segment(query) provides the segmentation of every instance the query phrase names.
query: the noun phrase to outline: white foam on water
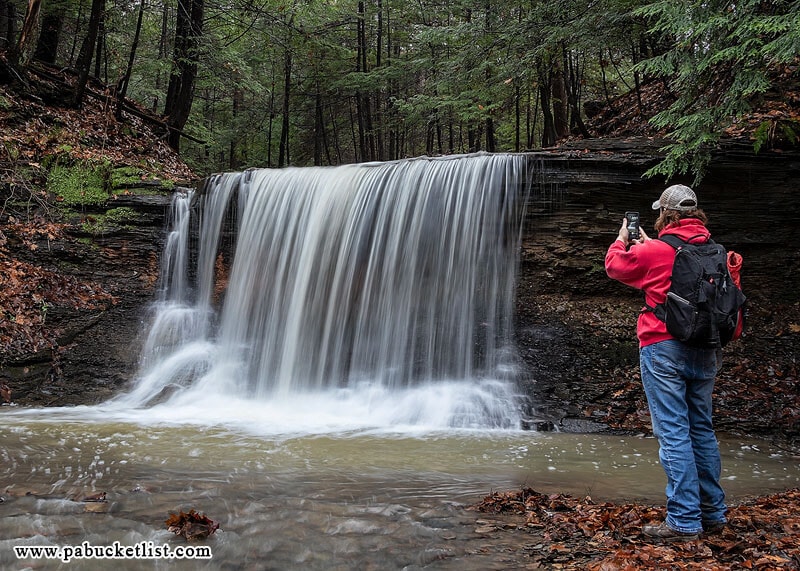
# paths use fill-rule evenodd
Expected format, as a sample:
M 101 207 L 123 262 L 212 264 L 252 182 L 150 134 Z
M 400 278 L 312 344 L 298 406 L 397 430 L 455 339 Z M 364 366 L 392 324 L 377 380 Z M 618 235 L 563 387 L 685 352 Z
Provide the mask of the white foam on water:
M 62 422 L 67 421 L 107 423 L 121 422 L 142 425 L 186 424 L 201 427 L 224 427 L 231 431 L 264 436 L 299 435 L 361 435 L 365 434 L 420 435 L 433 432 L 515 430 L 520 426 L 516 395 L 506 381 L 486 380 L 480 382 L 446 381 L 402 389 L 388 389 L 376 383 L 363 382 L 360 386 L 278 396 L 264 399 L 243 398 L 234 394 L 224 394 L 210 388 L 205 392 L 197 390 L 176 392 L 162 402 L 144 407 L 131 407 L 129 399 L 138 397 L 148 386 L 143 380 L 132 393 L 100 405 L 41 409 L 19 409 L 6 412 L 42 422 Z M 217 387 L 222 383 L 208 383 Z

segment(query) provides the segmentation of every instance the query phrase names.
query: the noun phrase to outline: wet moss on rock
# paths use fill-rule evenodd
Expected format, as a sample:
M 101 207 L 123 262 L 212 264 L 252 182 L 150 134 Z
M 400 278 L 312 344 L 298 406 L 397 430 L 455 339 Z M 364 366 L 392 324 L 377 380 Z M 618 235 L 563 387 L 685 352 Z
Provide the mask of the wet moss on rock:
M 99 214 L 87 217 L 81 225 L 81 229 L 88 234 L 97 235 L 106 234 L 115 230 L 133 228 L 137 222 L 142 220 L 144 216 L 133 208 L 127 207 L 111 208 L 103 214 Z
M 99 163 L 81 162 L 70 165 L 63 165 L 56 162 L 49 171 L 47 183 L 47 190 L 57 197 L 58 201 L 68 206 L 94 205 L 101 204 L 107 201 L 109 197 L 108 187 L 110 167 L 109 163 L 104 161 Z

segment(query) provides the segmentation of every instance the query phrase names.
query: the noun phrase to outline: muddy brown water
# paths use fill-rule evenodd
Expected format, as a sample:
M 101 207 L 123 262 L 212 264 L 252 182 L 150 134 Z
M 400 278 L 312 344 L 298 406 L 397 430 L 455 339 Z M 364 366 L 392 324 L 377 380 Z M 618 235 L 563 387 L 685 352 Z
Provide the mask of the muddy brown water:
M 0 506 L 0 566 L 4 569 L 162 569 L 457 569 L 464 571 L 513 568 L 523 564 L 527 533 L 486 534 L 477 521 L 487 516 L 465 509 L 491 492 L 530 486 L 538 491 L 590 495 L 596 500 L 641 500 L 661 503 L 664 483 L 653 438 L 497 430 L 353 430 L 326 433 L 258 433 L 212 425 L 158 422 L 140 423 L 87 414 L 5 409 L 0 410 L 0 459 L 3 501 Z M 730 499 L 788 489 L 800 483 L 798 462 L 762 442 L 722 438 L 723 480 Z M 123 547 L 209 547 L 211 560 L 75 558 L 70 560 L 19 558 L 14 546 L 114 546 Z M 220 530 L 206 541 L 189 543 L 167 531 L 164 523 L 170 512 L 194 509 L 219 522 Z M 101 504 L 80 501 L 94 493 L 105 492 L 108 500 Z

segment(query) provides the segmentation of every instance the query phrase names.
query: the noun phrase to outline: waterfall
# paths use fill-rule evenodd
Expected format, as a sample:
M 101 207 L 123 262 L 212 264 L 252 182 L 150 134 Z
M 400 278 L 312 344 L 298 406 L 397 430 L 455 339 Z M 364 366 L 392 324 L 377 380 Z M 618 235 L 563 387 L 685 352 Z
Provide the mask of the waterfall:
M 210 176 L 200 192 L 175 195 L 171 228 L 163 258 L 159 300 L 155 304 L 137 381 L 131 391 L 118 399 L 127 406 L 148 407 L 162 402 L 189 404 L 200 398 L 255 403 L 317 402 L 321 394 L 332 398 L 334 409 L 346 400 L 351 414 L 368 409 L 368 417 L 390 416 L 390 423 L 474 427 L 514 427 L 519 421 L 519 404 L 514 381 L 519 370 L 513 343 L 513 309 L 517 262 L 527 183 L 524 156 L 480 154 L 436 159 L 421 158 L 394 162 L 325 167 L 261 169 Z

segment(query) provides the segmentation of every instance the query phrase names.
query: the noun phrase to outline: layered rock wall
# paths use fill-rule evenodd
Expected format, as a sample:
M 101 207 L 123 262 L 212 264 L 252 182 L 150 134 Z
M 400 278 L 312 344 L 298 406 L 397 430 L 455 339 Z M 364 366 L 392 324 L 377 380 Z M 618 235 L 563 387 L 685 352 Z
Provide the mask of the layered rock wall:
M 650 207 L 666 186 L 661 178 L 645 179 L 641 175 L 659 160 L 655 146 L 639 142 L 604 142 L 579 148 L 532 155 L 534 179 L 527 215 L 521 261 L 522 280 L 534 280 L 539 291 L 595 294 L 618 288 L 604 276 L 603 259 L 608 245 L 615 239 L 625 211 L 636 210 L 642 214 L 642 225 L 652 238 L 656 214 Z M 800 155 L 783 153 L 754 154 L 748 151 L 734 149 L 718 155 L 701 184 L 695 187 L 701 207 L 710 218 L 709 227 L 715 240 L 745 256 L 745 279 L 755 288 L 764 289 L 784 300 L 798 300 L 800 269 Z M 691 178 L 680 182 L 692 185 Z

